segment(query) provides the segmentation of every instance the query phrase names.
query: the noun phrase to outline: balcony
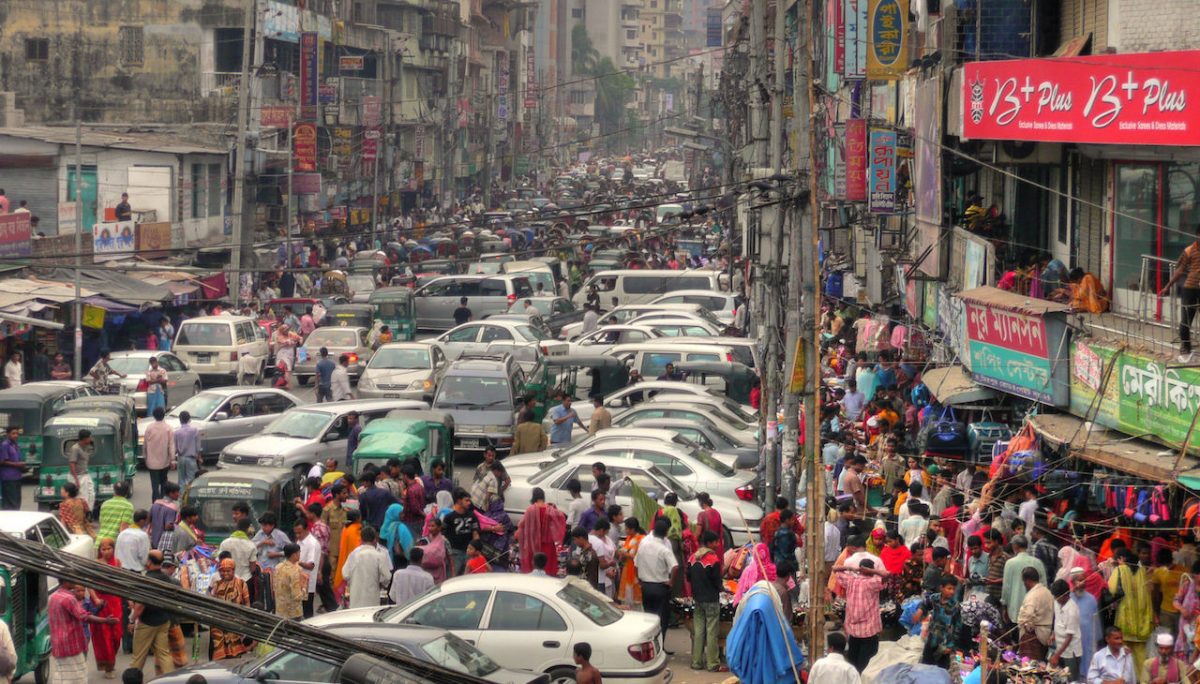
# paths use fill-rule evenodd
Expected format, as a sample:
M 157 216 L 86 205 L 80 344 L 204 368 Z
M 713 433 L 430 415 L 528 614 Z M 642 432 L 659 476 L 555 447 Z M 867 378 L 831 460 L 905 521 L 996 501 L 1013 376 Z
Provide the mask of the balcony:
M 205 72 L 202 74 L 201 91 L 206 94 L 222 94 L 231 95 L 236 94 L 240 77 L 240 72 Z

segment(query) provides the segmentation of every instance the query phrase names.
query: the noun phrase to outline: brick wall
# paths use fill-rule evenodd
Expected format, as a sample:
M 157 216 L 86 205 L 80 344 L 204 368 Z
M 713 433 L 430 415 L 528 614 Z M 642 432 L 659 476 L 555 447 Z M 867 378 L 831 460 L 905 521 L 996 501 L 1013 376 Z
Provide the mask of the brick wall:
M 1122 53 L 1193 49 L 1200 43 L 1200 4 L 1193 0 L 1117 0 L 1118 11 L 1110 35 L 1110 43 Z

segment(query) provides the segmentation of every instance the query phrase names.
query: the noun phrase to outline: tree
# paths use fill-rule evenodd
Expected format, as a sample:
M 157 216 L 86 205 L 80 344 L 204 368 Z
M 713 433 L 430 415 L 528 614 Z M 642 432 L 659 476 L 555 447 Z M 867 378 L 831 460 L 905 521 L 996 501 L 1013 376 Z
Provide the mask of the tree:
M 626 108 L 634 94 L 636 83 L 630 75 L 619 70 L 610 58 L 604 57 L 595 65 L 596 83 L 595 110 L 595 120 L 599 123 L 601 136 L 621 129 L 627 121 Z
M 599 55 L 592 42 L 584 24 L 578 24 L 573 27 L 571 37 L 571 56 L 573 73 L 581 75 L 590 75 L 596 72 L 597 63 Z

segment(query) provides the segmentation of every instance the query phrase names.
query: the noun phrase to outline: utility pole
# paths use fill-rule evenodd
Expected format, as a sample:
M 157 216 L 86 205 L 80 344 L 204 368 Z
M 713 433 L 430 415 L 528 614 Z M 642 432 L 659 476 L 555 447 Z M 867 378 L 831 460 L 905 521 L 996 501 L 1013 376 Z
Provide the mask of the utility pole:
M 245 180 L 246 148 L 249 120 L 249 74 L 253 49 L 253 30 L 256 22 L 257 0 L 246 0 L 243 29 L 243 50 L 238 92 L 237 135 L 235 143 L 234 182 L 232 209 L 236 213 L 233 224 L 231 259 L 232 273 L 230 277 L 229 288 L 232 292 L 233 310 L 240 310 L 240 287 L 242 274 L 241 269 L 245 236 Z
M 491 196 L 493 152 L 495 122 L 493 118 L 495 114 L 496 101 L 494 93 L 488 95 L 488 109 L 486 115 L 486 135 L 482 194 L 485 211 L 492 208 Z
M 371 224 L 372 244 L 372 249 L 379 237 L 378 223 L 379 187 L 379 169 L 386 146 L 386 138 L 383 134 L 383 128 L 382 124 L 375 133 L 377 136 L 375 158 L 373 162 Z M 383 60 L 376 59 L 376 91 L 382 95 L 382 71 L 389 68 L 392 56 L 390 47 L 391 43 L 389 34 Z M 390 125 L 393 110 L 391 89 L 389 86 L 387 99 Z
M 81 123 L 80 114 L 75 104 L 72 103 L 72 114 L 75 119 L 75 191 L 74 196 L 76 219 L 75 233 L 74 310 L 75 331 L 74 336 L 74 374 L 77 379 L 82 380 L 82 344 L 83 340 L 81 290 L 81 258 L 83 225 L 82 184 Z M 78 100 L 78 91 L 75 96 Z
M 764 105 L 759 85 L 766 73 L 766 43 L 765 28 L 767 0 L 751 0 L 750 27 L 750 64 L 747 74 L 748 81 L 745 85 L 745 91 L 749 93 L 750 109 L 749 125 L 752 146 L 749 167 L 764 167 L 767 162 L 767 140 L 763 134 L 766 127 Z

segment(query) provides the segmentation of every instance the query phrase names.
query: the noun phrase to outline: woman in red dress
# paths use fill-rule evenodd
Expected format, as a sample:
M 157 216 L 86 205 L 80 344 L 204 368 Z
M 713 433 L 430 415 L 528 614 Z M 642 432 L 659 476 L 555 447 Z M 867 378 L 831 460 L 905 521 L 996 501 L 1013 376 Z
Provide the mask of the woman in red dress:
M 94 623 L 90 625 L 93 647 L 97 668 L 103 672 L 105 679 L 115 679 L 115 661 L 123 636 L 122 611 L 122 599 L 118 596 L 95 591 L 95 595 L 103 604 L 98 611 L 98 617 L 117 617 L 116 624 Z M 115 544 L 113 539 L 105 537 L 99 540 L 98 560 L 115 568 L 121 566 L 115 556 Z
M 533 490 L 530 505 L 525 512 L 515 534 L 519 546 L 521 559 L 521 572 L 528 573 L 533 571 L 533 556 L 539 552 L 544 553 L 547 558 L 546 574 L 552 577 L 558 576 L 558 556 L 556 548 L 557 541 L 563 539 L 566 533 L 566 516 L 555 507 L 546 503 L 544 490 L 540 487 Z

